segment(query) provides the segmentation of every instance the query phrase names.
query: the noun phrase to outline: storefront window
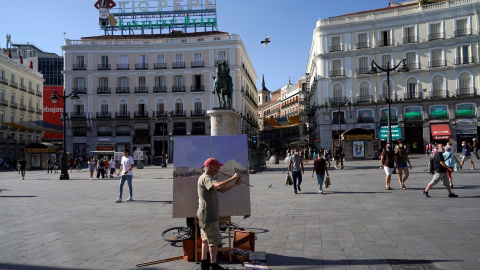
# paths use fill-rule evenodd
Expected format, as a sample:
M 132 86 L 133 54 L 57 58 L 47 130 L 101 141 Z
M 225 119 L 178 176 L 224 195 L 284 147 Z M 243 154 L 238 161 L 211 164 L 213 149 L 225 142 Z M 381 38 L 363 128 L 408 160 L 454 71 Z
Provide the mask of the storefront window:
M 405 121 L 421 121 L 422 119 L 422 108 L 420 107 L 408 107 L 406 108 L 405 109 Z
M 430 106 L 429 110 L 430 116 L 430 120 L 444 119 L 448 119 L 448 106 L 446 105 L 436 105 L 434 106 Z
M 386 109 L 381 109 L 380 112 L 380 121 L 383 122 L 387 122 L 388 120 L 388 110 Z M 396 108 L 391 108 L 390 111 L 390 120 L 393 121 L 398 121 L 397 110 Z
M 374 123 L 374 119 L 373 110 L 360 110 L 358 111 L 357 112 L 357 122 L 360 123 Z
M 456 105 L 456 118 L 475 118 L 476 116 L 476 108 L 475 104 L 471 103 L 466 103 L 468 104 L 460 104 Z

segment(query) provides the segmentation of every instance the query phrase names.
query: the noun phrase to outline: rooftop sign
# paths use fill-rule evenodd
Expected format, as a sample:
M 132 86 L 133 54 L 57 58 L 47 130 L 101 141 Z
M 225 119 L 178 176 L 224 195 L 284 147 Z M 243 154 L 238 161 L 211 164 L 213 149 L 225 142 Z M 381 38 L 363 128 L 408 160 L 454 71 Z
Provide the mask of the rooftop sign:
M 125 30 L 132 32 L 135 30 L 141 30 L 142 34 L 146 31 L 150 30 L 153 35 L 155 29 L 160 30 L 160 34 L 164 28 L 170 32 L 175 29 L 183 29 L 186 33 L 188 28 L 195 28 L 195 32 L 198 28 L 217 27 L 216 8 L 216 0 L 146 0 L 124 1 L 100 0 L 95 3 L 95 7 L 99 10 L 99 23 L 101 28 L 106 31 L 111 30 Z

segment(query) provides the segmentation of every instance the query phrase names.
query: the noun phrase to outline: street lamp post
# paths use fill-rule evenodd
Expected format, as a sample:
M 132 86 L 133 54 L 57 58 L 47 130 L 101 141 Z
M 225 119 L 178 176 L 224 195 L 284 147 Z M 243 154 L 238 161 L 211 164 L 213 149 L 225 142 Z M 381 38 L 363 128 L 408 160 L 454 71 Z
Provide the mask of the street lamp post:
M 73 100 L 78 100 L 79 96 L 77 95 L 76 91 L 74 91 L 68 95 L 63 95 L 59 94 L 55 89 L 50 99 L 53 103 L 58 103 L 56 102 L 60 99 L 59 98 L 63 99 L 63 111 L 62 116 L 63 116 L 62 120 L 63 124 L 63 139 L 62 152 L 61 169 L 60 180 L 69 180 L 68 167 L 66 148 L 66 125 L 67 113 L 65 108 L 66 106 L 66 100 L 67 98 L 71 98 Z
M 165 150 L 165 118 L 168 117 L 168 118 L 171 117 L 171 112 L 170 112 L 167 114 L 163 113 L 163 123 L 162 128 L 163 132 L 162 147 L 162 167 L 167 167 L 166 161 Z
M 390 62 L 387 62 L 387 66 L 386 67 L 382 67 L 377 64 L 373 59 L 371 62 L 371 67 L 369 73 L 370 74 L 377 74 L 378 72 L 377 68 L 387 73 L 387 96 L 385 100 L 387 104 L 387 118 L 388 134 L 387 145 L 388 143 L 392 144 L 391 120 L 391 115 L 390 106 L 392 102 L 392 100 L 390 96 L 390 72 L 393 71 L 397 70 L 397 72 L 407 72 L 410 70 L 409 69 L 406 64 L 407 64 L 407 60 L 406 59 L 402 59 L 395 67 L 391 68 L 390 67 Z M 402 64 L 402 65 L 399 69 L 398 67 Z

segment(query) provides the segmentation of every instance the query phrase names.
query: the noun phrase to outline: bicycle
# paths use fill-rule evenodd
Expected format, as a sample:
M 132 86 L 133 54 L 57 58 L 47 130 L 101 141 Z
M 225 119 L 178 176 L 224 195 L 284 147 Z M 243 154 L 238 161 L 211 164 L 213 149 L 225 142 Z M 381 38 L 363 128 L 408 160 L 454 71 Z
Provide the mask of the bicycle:
M 176 226 L 178 227 L 172 227 L 167 229 L 162 232 L 162 237 L 164 241 L 173 243 L 177 242 L 181 242 L 184 240 L 193 239 L 194 237 L 194 227 L 192 226 L 186 227 L 180 226 Z M 231 224 L 230 222 L 230 230 L 244 230 L 244 228 L 243 227 L 239 227 L 237 223 L 232 222 Z M 220 228 L 221 231 L 225 231 L 229 227 L 227 226 L 223 227 L 225 228 Z

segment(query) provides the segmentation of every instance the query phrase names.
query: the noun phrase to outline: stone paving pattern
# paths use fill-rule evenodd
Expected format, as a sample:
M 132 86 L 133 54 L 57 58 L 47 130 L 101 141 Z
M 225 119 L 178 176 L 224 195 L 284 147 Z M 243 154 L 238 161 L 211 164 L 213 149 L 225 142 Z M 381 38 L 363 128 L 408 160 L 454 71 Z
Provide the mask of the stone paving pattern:
M 284 185 L 286 164 L 270 165 L 260 173 L 250 175 L 252 215 L 247 220 L 237 216 L 231 219 L 247 230 L 257 232 L 256 251 L 267 252 L 267 265 L 272 269 L 395 269 L 472 269 L 480 269 L 480 175 L 478 170 L 471 170 L 469 163 L 464 170 L 454 173 L 455 192 L 460 198 L 448 198 L 446 190 L 438 184 L 429 192 L 432 198 L 426 198 L 420 193 L 432 177 L 426 172 L 427 157 L 414 154 L 411 158 L 414 168 L 406 184 L 407 190 L 400 190 L 396 174 L 392 178 L 392 192 L 384 189 L 384 172 L 378 168 L 379 160 L 346 161 L 344 170 L 331 169 L 332 186 L 323 194 L 317 193 L 316 178 L 311 177 L 312 165 L 307 165 L 301 192 L 295 196 L 293 188 Z M 0 172 L 0 269 L 196 269 L 200 266 L 182 260 L 140 268 L 134 266 L 138 263 L 182 255 L 182 245 L 164 242 L 160 233 L 170 226 L 185 226 L 185 219 L 171 219 L 172 199 L 172 165 L 167 168 L 148 166 L 134 171 L 134 202 L 113 203 L 118 193 L 118 178 L 89 181 L 87 170 L 70 173 L 71 180 L 59 180 L 59 174 L 48 174 L 44 171 L 28 171 L 24 181 L 17 172 Z M 244 269 L 240 263 L 224 264 L 232 269 Z M 124 186 L 124 194 L 128 194 L 128 185 Z

